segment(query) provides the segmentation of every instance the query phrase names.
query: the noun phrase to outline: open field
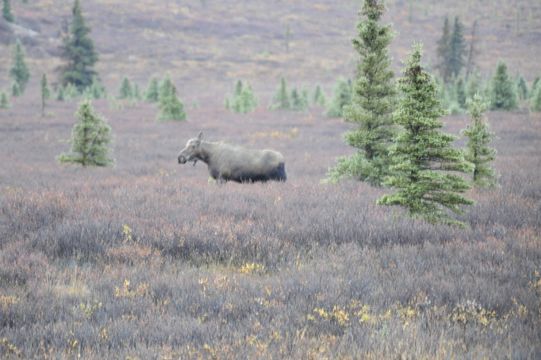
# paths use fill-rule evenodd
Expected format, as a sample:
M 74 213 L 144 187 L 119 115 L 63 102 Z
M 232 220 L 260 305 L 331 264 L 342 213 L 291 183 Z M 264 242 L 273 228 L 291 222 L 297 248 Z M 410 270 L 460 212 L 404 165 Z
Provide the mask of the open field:
M 155 108 L 142 104 L 115 111 L 103 100 L 95 107 L 108 118 L 115 135 L 115 168 L 83 169 L 56 164 L 55 156 L 67 149 L 76 103 L 53 103 L 46 118 L 36 116 L 38 105 L 25 96 L 14 108 L 0 113 L 1 192 L 0 205 L 0 353 L 4 356 L 31 358 L 55 357 L 174 358 L 303 358 L 368 357 L 445 358 L 449 357 L 538 358 L 541 354 L 541 188 L 538 177 L 541 169 L 541 118 L 523 113 L 491 113 L 489 117 L 496 133 L 501 189 L 469 193 L 477 202 L 463 218 L 470 226 L 465 230 L 431 226 L 404 218 L 401 212 L 373 205 L 381 192 L 361 183 L 319 184 L 336 156 L 349 152 L 339 137 L 348 127 L 340 121 L 322 117 L 317 109 L 307 113 L 271 112 L 261 108 L 247 116 L 234 115 L 217 108 L 191 110 L 188 123 L 155 123 Z M 222 139 L 259 147 L 271 147 L 285 153 L 289 182 L 245 185 L 208 183 L 205 165 L 178 166 L 175 155 L 187 139 L 202 129 L 209 139 Z M 465 117 L 448 117 L 449 131 L 456 134 L 465 124 Z
M 322 85 L 328 94 L 338 76 L 351 77 L 357 61 L 349 40 L 354 36 L 358 1 L 323 0 L 165 1 L 137 0 L 98 0 L 81 2 L 101 59 L 96 67 L 111 96 L 115 95 L 124 75 L 144 87 L 151 76 L 170 74 L 188 111 L 188 122 L 157 122 L 155 105 L 98 99 L 93 105 L 113 126 L 113 168 L 83 168 L 60 165 L 54 158 L 68 149 L 77 101 L 50 101 L 44 118 L 40 116 L 39 79 L 44 71 L 54 84 L 62 24 L 68 18 L 72 1 L 46 0 L 25 5 L 12 0 L 17 26 L 9 28 L 0 17 L 0 91 L 9 88 L 10 42 L 19 35 L 25 46 L 32 77 L 24 96 L 10 100 L 11 107 L 0 112 L 0 359 L 82 359 L 268 359 L 358 359 L 541 358 L 541 114 L 524 111 L 488 113 L 498 155 L 494 165 L 501 177 L 496 190 L 471 190 L 467 195 L 477 202 L 462 216 L 466 229 L 433 226 L 406 217 L 400 209 L 377 206 L 374 201 L 385 192 L 362 183 L 347 181 L 334 185 L 320 182 L 336 158 L 352 151 L 341 138 L 350 125 L 324 116 L 321 107 L 302 112 L 269 111 L 267 107 L 282 75 L 293 85 Z M 486 78 L 500 58 L 507 61 L 512 76 L 521 73 L 530 82 L 541 73 L 541 5 L 537 1 L 425 0 L 389 0 L 387 18 L 397 33 L 391 48 L 395 73 L 414 39 L 425 42 L 426 61 L 432 64 L 444 16 L 460 15 L 468 30 L 475 19 L 479 19 L 479 69 Z M 217 185 L 209 180 L 205 165 L 177 165 L 177 152 L 202 129 L 208 140 L 223 140 L 256 148 L 273 148 L 286 156 L 287 183 Z M 256 111 L 245 116 L 223 110 L 223 101 L 237 79 L 249 80 L 260 103 Z M 467 123 L 467 116 L 446 116 L 446 130 L 458 136 Z M 291 36 L 288 52 L 284 38 L 289 25 Z

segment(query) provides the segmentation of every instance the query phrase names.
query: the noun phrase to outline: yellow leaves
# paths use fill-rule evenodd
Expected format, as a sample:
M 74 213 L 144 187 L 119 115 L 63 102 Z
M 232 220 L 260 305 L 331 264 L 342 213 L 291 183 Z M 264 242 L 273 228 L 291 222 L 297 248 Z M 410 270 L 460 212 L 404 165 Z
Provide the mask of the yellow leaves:
M 92 303 L 80 303 L 79 305 L 79 309 L 84 316 L 85 318 L 90 319 L 94 313 L 98 310 L 102 308 L 102 303 L 96 300 Z
M 9 295 L 0 295 L 0 308 L 3 308 L 1 309 L 6 310 L 13 305 L 17 304 L 20 301 L 18 297 Z
M 469 300 L 463 303 L 456 305 L 449 316 L 450 320 L 463 326 L 472 323 L 476 323 L 480 324 L 485 327 L 489 325 L 496 317 L 496 312 L 485 309 L 474 301 Z
M 252 274 L 256 273 L 260 274 L 264 272 L 266 270 L 265 269 L 264 265 L 256 263 L 247 263 L 239 267 L 238 272 L 242 273 L 243 274 Z
M 123 241 L 126 242 L 130 242 L 133 240 L 132 233 L 132 229 L 126 224 L 124 224 L 122 228 L 123 237 Z
M 322 308 L 316 308 L 312 311 L 315 313 L 322 319 L 334 321 L 339 325 L 343 327 L 347 326 L 350 320 L 350 317 L 347 311 L 343 308 L 335 305 L 331 311 L 328 311 Z M 316 319 L 315 317 L 309 314 L 307 317 L 310 320 L 315 321 Z
M 128 298 L 143 297 L 149 293 L 149 284 L 145 282 L 138 284 L 137 288 L 130 285 L 130 281 L 127 279 L 125 279 L 121 287 L 115 287 L 114 296 L 118 298 Z
M 14 355 L 17 357 L 21 357 L 22 353 L 19 349 L 6 338 L 4 337 L 5 338 L 0 338 L 0 346 L 4 348 L 5 349 L 5 353 Z

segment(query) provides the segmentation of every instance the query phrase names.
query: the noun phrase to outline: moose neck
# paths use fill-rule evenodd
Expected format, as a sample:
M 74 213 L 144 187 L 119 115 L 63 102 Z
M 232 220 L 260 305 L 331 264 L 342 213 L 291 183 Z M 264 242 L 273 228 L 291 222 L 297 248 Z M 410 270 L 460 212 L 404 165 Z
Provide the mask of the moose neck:
M 208 164 L 210 158 L 212 153 L 214 152 L 215 144 L 210 142 L 202 141 L 201 142 L 199 148 L 199 152 L 197 158 L 201 161 L 207 164 Z

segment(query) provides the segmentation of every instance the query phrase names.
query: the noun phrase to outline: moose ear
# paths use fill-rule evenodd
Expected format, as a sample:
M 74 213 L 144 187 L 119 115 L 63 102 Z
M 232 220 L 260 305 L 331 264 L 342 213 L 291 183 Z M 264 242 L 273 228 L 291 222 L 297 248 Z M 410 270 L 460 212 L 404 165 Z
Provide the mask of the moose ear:
M 198 139 L 201 140 L 202 140 L 203 134 L 202 130 L 198 135 Z

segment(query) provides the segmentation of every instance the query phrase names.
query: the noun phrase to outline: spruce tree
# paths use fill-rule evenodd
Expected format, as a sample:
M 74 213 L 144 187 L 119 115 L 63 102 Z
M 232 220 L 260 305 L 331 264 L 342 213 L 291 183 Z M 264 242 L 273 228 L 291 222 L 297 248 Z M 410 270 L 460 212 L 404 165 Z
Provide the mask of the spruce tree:
M 536 86 L 534 93 L 530 101 L 530 107 L 532 111 L 537 112 L 541 112 L 541 86 L 537 85 L 539 86 Z
M 473 98 L 476 94 L 480 94 L 482 89 L 482 85 L 480 76 L 478 73 L 474 73 L 473 75 L 468 78 L 467 87 L 467 98 L 469 99 L 473 99 Z
M 3 5 L 2 12 L 4 19 L 8 22 L 14 22 L 14 18 L 12 14 L 11 9 L 10 0 L 3 0 Z
M 461 224 L 450 216 L 449 211 L 461 213 L 461 205 L 471 205 L 472 201 L 460 195 L 471 187 L 457 172 L 469 172 L 472 165 L 465 161 L 462 151 L 455 149 L 451 146 L 456 137 L 441 131 L 443 125 L 441 119 L 445 112 L 437 98 L 436 85 L 431 75 L 425 71 L 421 65 L 421 46 L 416 46 L 407 62 L 403 77 L 399 81 L 399 88 L 402 94 L 398 108 L 394 114 L 395 122 L 403 127 L 403 131 L 396 137 L 391 153 L 393 158 L 392 175 L 387 178 L 385 184 L 396 189 L 394 194 L 384 196 L 378 200 L 378 204 L 391 205 L 399 205 L 408 209 L 410 215 L 424 219 L 430 223 Z
M 450 49 L 451 35 L 449 19 L 450 18 L 446 17 L 444 23 L 442 31 L 442 35 L 437 44 L 437 54 L 439 61 L 437 67 L 444 82 L 447 83 L 451 76 L 451 71 L 449 63 L 450 55 Z
M 339 118 L 343 117 L 343 111 L 345 106 L 351 104 L 352 92 L 351 83 L 342 78 L 339 78 L 336 83 L 333 94 L 333 98 L 326 115 L 329 117 L 334 117 Z
M 158 79 L 154 77 L 153 77 L 150 81 L 147 89 L 145 93 L 145 100 L 148 102 L 153 103 L 158 102 L 159 98 L 159 92 Z
M 280 86 L 273 100 L 273 104 L 271 106 L 272 110 L 273 109 L 287 110 L 291 108 L 291 105 L 289 97 L 289 93 L 287 89 L 287 85 L 286 80 L 282 77 L 280 81 Z
M 517 87 L 518 95 L 520 100 L 527 100 L 529 97 L 529 93 L 526 81 L 525 80 L 522 76 L 520 76 L 517 82 Z
M 171 120 L 182 121 L 186 119 L 186 115 L 183 103 L 179 99 L 176 92 L 176 88 L 172 82 L 171 82 L 168 77 L 162 86 L 160 93 L 159 105 L 160 111 L 158 116 L 158 120 L 164 121 Z
M 21 95 L 22 94 L 20 86 L 17 82 L 13 82 L 12 87 L 12 95 L 13 97 L 17 97 Z
M 293 88 L 291 92 L 291 97 L 290 95 L 291 101 L 291 109 L 295 111 L 300 111 L 304 110 L 302 101 L 301 96 L 298 91 L 297 88 Z
M 158 92 L 159 94 L 158 99 L 161 103 L 162 98 L 164 99 L 168 97 L 171 93 L 174 86 L 171 80 L 169 75 L 167 75 L 160 83 L 158 87 Z
M 68 34 L 63 41 L 62 56 L 65 60 L 67 64 L 61 69 L 62 73 L 61 78 L 63 85 L 71 84 L 75 85 L 80 92 L 92 84 L 92 80 L 96 73 L 93 67 L 99 58 L 94 48 L 94 44 L 89 35 L 90 29 L 85 23 L 79 2 L 79 0 L 75 0 L 72 12 L 73 17 Z
M 320 85 L 317 85 L 315 91 L 314 90 L 313 103 L 314 105 L 325 106 L 326 104 L 326 98 L 324 93 Z
M 257 106 L 257 100 L 250 85 L 248 84 L 244 84 L 243 83 L 241 92 L 239 96 L 240 110 L 242 110 L 238 112 L 245 113 L 247 113 L 253 111 Z
M 3 91 L 1 92 L 0 93 L 0 109 L 5 109 L 9 108 L 9 105 L 8 98 L 5 92 Z
M 10 75 L 13 80 L 18 86 L 21 94 L 23 93 L 30 78 L 30 74 L 27 66 L 25 60 L 25 56 L 23 47 L 20 41 L 17 39 L 15 46 L 13 56 L 13 65 L 10 71 Z
M 77 113 L 78 122 L 73 126 L 71 141 L 71 152 L 62 154 L 58 157 L 58 161 L 62 163 L 73 163 L 82 165 L 83 167 L 90 166 L 107 166 L 112 164 L 113 162 L 109 155 L 109 146 L 111 142 L 111 128 L 101 116 L 95 112 L 89 101 L 84 101 L 80 106 Z
M 469 111 L 472 123 L 462 132 L 468 139 L 465 159 L 473 164 L 473 182 L 476 186 L 483 187 L 488 187 L 496 185 L 496 175 L 490 164 L 495 158 L 496 151 L 489 147 L 490 143 L 495 136 L 489 131 L 489 127 L 484 115 L 486 110 L 486 106 L 481 96 L 477 94 L 469 103 Z
M 50 97 L 50 88 L 49 90 L 46 74 L 42 74 L 41 85 L 41 113 L 43 117 L 45 114 L 45 110 L 46 102 Z
M 465 86 L 464 82 L 462 78 L 459 78 L 456 83 L 455 90 L 456 96 L 456 100 L 461 109 L 466 109 L 466 104 L 467 98 Z
M 332 180 L 342 177 L 351 177 L 378 186 L 382 186 L 385 176 L 389 175 L 389 162 L 388 149 L 393 139 L 394 131 L 392 115 L 396 90 L 394 85 L 388 48 L 393 36 L 391 26 L 379 24 L 384 12 L 384 6 L 380 0 L 365 0 L 360 14 L 361 18 L 357 26 L 359 36 L 353 40 L 353 44 L 360 57 L 360 61 L 358 65 L 351 103 L 344 106 L 343 116 L 345 120 L 356 125 L 356 129 L 346 133 L 345 139 L 347 144 L 355 148 L 357 153 L 352 157 L 339 159 L 338 165 L 329 172 Z
M 490 94 L 490 108 L 493 110 L 511 110 L 516 109 L 518 105 L 517 100 L 517 95 L 514 83 L 509 76 L 507 72 L 507 65 L 503 62 L 499 62 L 494 76 L 491 83 Z
M 122 81 L 120 86 L 118 98 L 121 99 L 130 99 L 132 98 L 134 94 L 133 93 L 132 86 L 128 78 L 124 77 Z
M 458 77 L 461 71 L 465 64 L 466 48 L 466 43 L 464 37 L 463 30 L 463 26 L 458 17 L 455 17 L 454 25 L 452 34 L 450 39 L 449 48 L 449 57 L 448 61 L 449 67 L 449 74 L 453 77 Z

